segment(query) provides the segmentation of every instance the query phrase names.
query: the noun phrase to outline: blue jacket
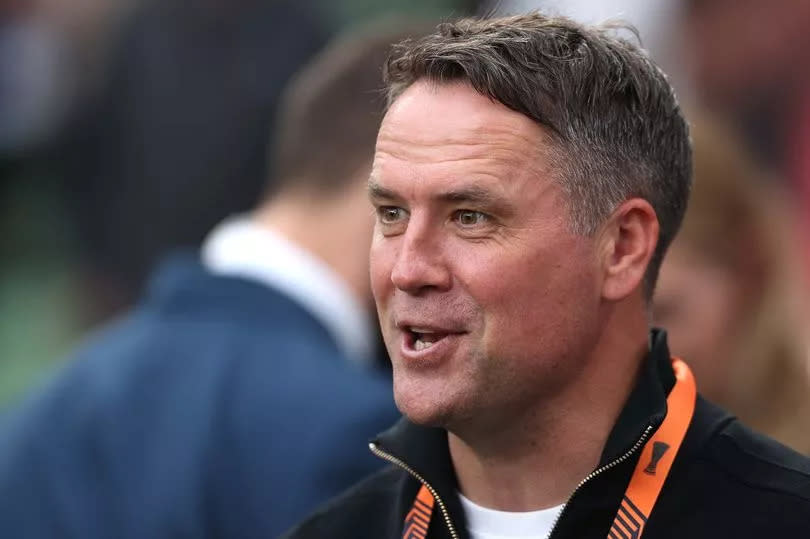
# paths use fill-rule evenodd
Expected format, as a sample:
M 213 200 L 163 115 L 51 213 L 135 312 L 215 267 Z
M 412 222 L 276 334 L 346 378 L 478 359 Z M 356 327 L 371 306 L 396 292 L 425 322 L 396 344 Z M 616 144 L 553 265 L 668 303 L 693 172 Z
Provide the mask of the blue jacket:
M 0 434 L 0 538 L 137 538 L 276 537 L 314 507 L 382 464 L 367 451 L 367 439 L 396 419 L 389 380 L 361 371 L 344 358 L 324 328 L 298 305 L 265 286 L 245 280 L 211 275 L 193 257 L 173 261 L 159 272 L 144 302 L 125 318 L 100 333 L 55 378 L 5 419 Z

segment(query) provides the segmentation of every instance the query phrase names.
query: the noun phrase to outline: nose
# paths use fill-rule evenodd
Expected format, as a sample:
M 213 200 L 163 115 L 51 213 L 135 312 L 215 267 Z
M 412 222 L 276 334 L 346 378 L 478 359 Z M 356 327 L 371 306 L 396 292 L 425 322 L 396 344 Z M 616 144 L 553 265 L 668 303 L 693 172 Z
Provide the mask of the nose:
M 409 227 L 402 238 L 400 249 L 391 272 L 391 281 L 395 287 L 409 294 L 419 295 L 431 290 L 438 291 L 444 291 L 450 288 L 452 281 L 452 275 L 446 263 L 446 254 L 437 238 L 433 236 L 426 230 L 419 230 Z

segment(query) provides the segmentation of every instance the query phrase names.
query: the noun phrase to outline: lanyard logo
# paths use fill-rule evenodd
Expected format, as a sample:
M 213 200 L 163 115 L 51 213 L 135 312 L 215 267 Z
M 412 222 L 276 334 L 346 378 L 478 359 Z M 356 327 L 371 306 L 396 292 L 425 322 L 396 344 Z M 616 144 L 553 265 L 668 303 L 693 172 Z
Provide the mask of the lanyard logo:
M 658 463 L 670 447 L 670 445 L 665 442 L 655 441 L 653 445 L 652 455 L 648 465 L 644 469 L 644 473 L 655 476 Z

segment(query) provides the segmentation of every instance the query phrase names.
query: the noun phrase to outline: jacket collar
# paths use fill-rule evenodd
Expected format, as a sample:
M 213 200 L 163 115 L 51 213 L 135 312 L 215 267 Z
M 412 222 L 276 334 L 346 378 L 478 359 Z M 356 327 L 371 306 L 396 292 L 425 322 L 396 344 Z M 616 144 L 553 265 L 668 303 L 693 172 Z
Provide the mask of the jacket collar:
M 208 318 L 221 323 L 233 324 L 260 332 L 265 332 L 267 327 L 272 327 L 281 332 L 289 331 L 298 334 L 306 333 L 307 338 L 314 339 L 340 354 L 340 348 L 326 327 L 300 304 L 276 289 L 247 278 L 214 274 L 205 268 L 195 251 L 183 250 L 168 255 L 152 275 L 147 292 L 141 302 L 140 309 L 165 315 L 183 314 L 194 319 Z
M 636 443 L 649 425 L 656 427 L 665 419 L 667 408 L 666 397 L 676 382 L 672 369 L 665 331 L 653 328 L 650 335 L 650 350 L 641 368 L 639 378 L 607 440 L 601 457 L 600 466 L 617 458 L 626 452 Z M 447 433 L 444 429 L 418 426 L 403 418 L 391 428 L 378 436 L 374 442 L 378 448 L 405 463 L 432 485 L 443 499 L 451 505 L 455 504 L 457 483 L 448 448 Z
M 621 456 L 639 439 L 646 428 L 651 425 L 657 427 L 663 420 L 667 412 L 667 397 L 676 382 L 672 368 L 666 332 L 660 329 L 653 329 L 650 334 L 650 350 L 641 368 L 638 381 L 625 404 L 614 427 L 609 435 L 601 457 L 600 466 Z

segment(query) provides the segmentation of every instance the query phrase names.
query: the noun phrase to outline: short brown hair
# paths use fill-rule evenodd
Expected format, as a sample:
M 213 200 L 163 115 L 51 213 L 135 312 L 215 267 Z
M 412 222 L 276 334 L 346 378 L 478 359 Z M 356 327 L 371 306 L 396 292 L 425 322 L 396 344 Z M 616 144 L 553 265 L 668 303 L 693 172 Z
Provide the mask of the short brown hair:
M 421 78 L 437 82 L 466 81 L 477 91 L 540 123 L 549 135 L 560 183 L 568 195 L 574 232 L 591 235 L 620 203 L 631 197 L 643 197 L 653 206 L 660 224 L 660 238 L 645 277 L 645 295 L 650 299 L 663 255 L 679 227 L 685 211 L 691 183 L 691 152 L 687 125 L 668 79 L 636 44 L 615 35 L 618 28 L 633 29 L 615 24 L 587 27 L 566 18 L 546 16 L 536 13 L 491 19 L 464 19 L 439 25 L 436 32 L 419 40 L 406 41 L 395 46 L 385 65 L 384 73 L 389 105 L 409 86 Z
M 336 39 L 291 79 L 282 95 L 275 132 L 275 143 L 272 149 L 273 177 L 270 194 L 288 187 L 315 188 L 327 195 L 339 192 L 350 182 L 356 180 L 359 172 L 372 161 L 376 137 L 385 106 L 382 76 L 382 66 L 392 44 L 420 30 L 419 35 L 425 34 L 425 25 L 410 21 L 385 20 L 368 23 L 361 27 L 351 29 Z

